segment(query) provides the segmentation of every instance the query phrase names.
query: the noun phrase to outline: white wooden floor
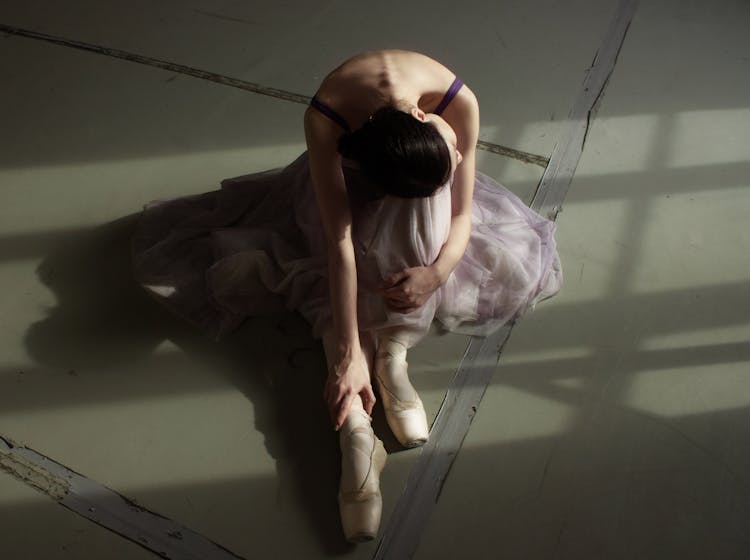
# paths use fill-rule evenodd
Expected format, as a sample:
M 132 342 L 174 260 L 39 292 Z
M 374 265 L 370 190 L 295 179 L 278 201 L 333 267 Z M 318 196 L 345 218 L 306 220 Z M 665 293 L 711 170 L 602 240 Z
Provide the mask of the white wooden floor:
M 558 242 L 566 275 L 565 289 L 517 324 L 416 553 L 416 558 L 643 559 L 746 559 L 750 554 L 750 239 L 747 224 L 750 203 L 750 5 L 724 0 L 704 4 L 669 0 L 640 5 L 589 134 L 558 224 Z M 342 543 L 336 508 L 337 446 L 320 398 L 323 380 L 323 352 L 298 317 L 253 321 L 225 343 L 214 344 L 156 307 L 129 279 L 128 235 L 135 215 L 148 200 L 215 189 L 220 179 L 287 164 L 304 149 L 301 121 L 303 105 L 100 54 L 4 32 L 0 36 L 0 433 L 213 540 L 244 558 L 372 558 L 378 542 L 352 547 Z M 476 91 L 482 111 L 481 140 L 549 157 L 618 3 L 614 0 L 431 3 L 277 2 L 130 2 L 121 4 L 6 0 L 0 7 L 0 24 L 138 54 L 304 95 L 313 95 L 326 71 L 354 52 L 387 46 L 420 50 L 446 63 Z M 0 557 L 11 559 L 154 558 L 154 554 L 64 509 L 8 473 L 0 473 Z M 411 373 L 433 417 L 466 346 L 466 337 L 434 334 L 410 354 Z M 544 168 L 482 151 L 477 165 L 529 201 Z M 389 462 L 382 477 L 385 527 L 419 451 L 398 451 L 391 438 Z

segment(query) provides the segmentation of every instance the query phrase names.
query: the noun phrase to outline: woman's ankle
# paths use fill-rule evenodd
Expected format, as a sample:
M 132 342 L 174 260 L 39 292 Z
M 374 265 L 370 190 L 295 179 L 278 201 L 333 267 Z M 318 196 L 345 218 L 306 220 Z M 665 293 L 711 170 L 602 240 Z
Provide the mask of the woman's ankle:
M 408 365 L 406 361 L 406 346 L 394 339 L 387 338 L 382 340 L 375 358 L 375 373 L 381 386 L 392 393 L 397 399 L 411 401 L 416 400 L 417 394 L 408 377 Z
M 407 351 L 407 346 L 395 338 L 390 336 L 385 336 L 378 339 L 378 342 L 376 356 L 390 356 L 397 359 L 405 360 Z
M 354 429 L 363 428 L 371 429 L 371 418 L 364 409 L 361 399 L 358 395 L 353 401 L 346 419 L 340 429 L 341 435 L 351 433 Z

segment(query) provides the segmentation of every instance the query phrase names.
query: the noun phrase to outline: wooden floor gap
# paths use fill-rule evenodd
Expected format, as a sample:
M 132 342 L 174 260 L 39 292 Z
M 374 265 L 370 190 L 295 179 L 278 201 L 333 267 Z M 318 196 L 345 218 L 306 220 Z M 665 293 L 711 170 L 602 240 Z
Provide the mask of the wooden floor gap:
M 432 428 L 429 441 L 423 448 L 412 469 L 405 489 L 391 516 L 375 555 L 374 560 L 410 559 L 416 554 L 420 539 L 436 506 L 448 476 L 499 362 L 500 355 L 512 332 L 512 325 L 507 325 L 485 338 L 471 337 L 464 357 L 454 377 Z M 561 209 L 584 147 L 586 137 L 599 105 L 638 4 L 638 0 L 620 0 L 608 29 L 580 88 L 531 204 L 532 209 L 554 220 Z
M 307 105 L 311 101 L 311 96 L 296 93 L 222 75 L 188 66 L 111 48 L 51 35 L 16 27 L 0 24 L 0 31 L 10 36 L 17 36 L 46 42 L 65 47 L 81 50 L 158 68 L 168 71 L 185 75 L 281 100 Z M 498 155 L 515 159 L 521 162 L 543 167 L 547 166 L 549 159 L 543 156 L 480 140 L 476 148 Z

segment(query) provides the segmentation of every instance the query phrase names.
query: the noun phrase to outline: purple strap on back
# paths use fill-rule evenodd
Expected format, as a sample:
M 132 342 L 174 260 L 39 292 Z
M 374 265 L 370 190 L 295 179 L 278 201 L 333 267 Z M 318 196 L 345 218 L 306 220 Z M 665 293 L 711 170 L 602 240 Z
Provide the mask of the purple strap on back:
M 310 105 L 322 113 L 341 126 L 346 132 L 350 132 L 351 128 L 345 119 L 335 111 L 327 105 L 320 101 L 315 97 L 313 97 L 310 102 Z
M 310 105 L 322 113 L 335 122 L 347 132 L 351 132 L 351 128 L 346 120 L 333 109 L 319 100 L 314 96 L 310 101 Z M 434 114 L 441 115 L 444 110 L 457 94 L 464 84 L 460 78 L 456 77 L 440 102 L 433 112 Z
M 457 76 L 436 108 L 433 112 L 434 114 L 441 115 L 444 110 L 457 94 L 461 88 L 464 84 L 460 78 Z

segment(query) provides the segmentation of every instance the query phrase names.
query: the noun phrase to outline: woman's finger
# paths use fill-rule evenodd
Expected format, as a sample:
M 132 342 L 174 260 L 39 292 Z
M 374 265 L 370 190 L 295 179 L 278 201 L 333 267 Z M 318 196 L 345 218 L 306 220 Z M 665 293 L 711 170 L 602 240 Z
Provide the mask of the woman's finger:
M 402 286 L 399 285 L 392 288 L 387 289 L 382 291 L 384 297 L 393 298 L 401 298 L 406 297 L 407 294 Z
M 360 394 L 363 402 L 363 406 L 368 415 L 371 415 L 376 399 L 373 391 L 371 385 L 367 385 L 369 386 L 364 387 L 362 392 Z
M 387 306 L 389 310 L 395 311 L 399 312 L 405 310 L 407 306 L 404 304 L 388 304 Z
M 354 395 L 348 394 L 338 403 L 338 409 L 335 420 L 335 430 L 337 431 L 341 428 L 347 417 L 350 409 L 352 400 Z
M 338 409 L 343 398 L 346 394 L 346 389 L 335 382 L 330 381 L 326 383 L 325 394 L 325 402 L 327 403 L 331 417 L 332 423 L 336 424 L 335 421 Z
M 408 303 L 400 301 L 388 300 L 386 300 L 386 305 L 391 308 L 398 309 L 398 308 L 402 308 L 408 305 Z
M 332 424 L 335 426 L 336 422 L 337 415 L 339 407 L 338 400 L 333 393 L 329 392 L 329 393 L 326 399 L 326 402 Z
M 395 293 L 385 294 L 384 296 L 386 300 L 393 301 L 394 303 L 399 302 L 407 302 L 411 299 L 415 299 L 413 295 L 410 296 L 403 292 L 393 292 Z
M 400 272 L 394 273 L 385 278 L 383 282 L 383 288 L 387 289 L 392 288 L 397 284 L 407 277 L 408 275 L 405 270 Z
M 400 311 L 413 308 L 418 307 L 417 302 L 413 301 L 398 301 L 396 302 L 387 302 L 388 307 L 394 310 Z
M 417 307 L 412 307 L 408 308 L 405 308 L 397 310 L 396 311 L 403 314 L 408 314 L 420 308 Z
M 404 313 L 412 311 L 422 306 L 417 303 L 413 302 L 405 303 L 399 303 L 389 307 L 391 310 Z

